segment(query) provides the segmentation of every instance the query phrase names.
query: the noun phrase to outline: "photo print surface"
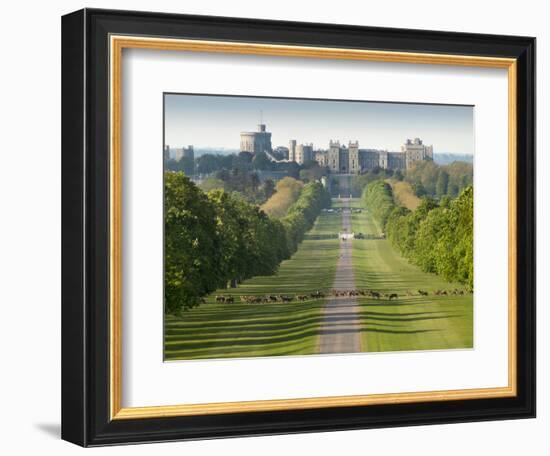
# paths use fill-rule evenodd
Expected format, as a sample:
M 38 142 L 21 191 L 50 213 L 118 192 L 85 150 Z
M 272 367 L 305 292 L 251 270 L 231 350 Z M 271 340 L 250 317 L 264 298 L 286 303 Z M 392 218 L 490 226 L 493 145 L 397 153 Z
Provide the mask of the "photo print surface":
M 183 360 L 458 349 L 473 349 L 473 198 L 474 106 L 166 93 L 164 99 L 164 360 Z

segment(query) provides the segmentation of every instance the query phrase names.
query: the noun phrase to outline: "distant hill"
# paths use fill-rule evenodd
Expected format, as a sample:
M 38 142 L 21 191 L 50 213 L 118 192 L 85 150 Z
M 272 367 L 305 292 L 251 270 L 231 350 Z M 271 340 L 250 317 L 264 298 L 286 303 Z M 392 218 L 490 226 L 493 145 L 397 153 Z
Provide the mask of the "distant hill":
M 438 153 L 434 153 L 434 160 L 437 164 L 442 165 L 446 165 L 451 163 L 455 161 L 460 161 L 468 163 L 473 163 L 473 155 L 465 154 Z

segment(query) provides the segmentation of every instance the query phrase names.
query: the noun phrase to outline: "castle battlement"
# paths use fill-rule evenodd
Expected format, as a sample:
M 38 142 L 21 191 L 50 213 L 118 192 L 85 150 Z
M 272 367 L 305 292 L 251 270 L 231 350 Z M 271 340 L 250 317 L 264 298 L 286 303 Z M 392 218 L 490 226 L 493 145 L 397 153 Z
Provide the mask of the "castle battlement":
M 372 149 L 359 149 L 359 141 L 348 141 L 348 147 L 344 144 L 341 145 L 340 141 L 329 140 L 329 150 L 318 150 L 314 152 L 314 158 L 320 165 L 329 168 L 331 172 L 342 174 L 359 174 L 366 171 L 378 168 L 395 170 L 398 169 L 404 170 L 412 167 L 415 162 L 425 160 L 433 159 L 433 146 L 427 146 L 423 144 L 422 140 L 417 137 L 412 140 L 408 138 L 401 147 L 401 152 Z

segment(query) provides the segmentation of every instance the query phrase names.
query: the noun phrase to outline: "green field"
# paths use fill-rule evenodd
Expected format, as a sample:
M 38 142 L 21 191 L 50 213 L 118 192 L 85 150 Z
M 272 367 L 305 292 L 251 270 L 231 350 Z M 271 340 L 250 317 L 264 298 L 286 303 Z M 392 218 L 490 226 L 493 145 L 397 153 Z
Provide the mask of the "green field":
M 314 226 L 291 259 L 283 262 L 277 274 L 269 277 L 255 277 L 233 289 L 219 290 L 207 298 L 207 303 L 183 313 L 181 317 L 167 316 L 165 323 L 165 356 L 166 360 L 312 354 L 317 353 L 320 332 L 323 322 L 324 299 L 310 300 L 303 302 L 249 304 L 240 302 L 240 295 L 300 294 L 331 290 L 339 254 L 339 240 L 334 236 L 341 230 L 342 216 L 337 213 L 322 213 Z M 435 290 L 464 289 L 462 285 L 445 282 L 437 276 L 422 272 L 397 254 L 386 239 L 353 240 L 353 264 L 356 288 L 375 290 L 384 293 L 398 293 L 398 299 L 390 301 L 386 299 L 358 298 L 362 346 L 367 351 L 386 351 L 461 348 L 473 347 L 473 324 L 472 295 L 456 296 L 433 296 Z M 367 211 L 352 214 L 352 231 L 379 236 L 380 231 Z M 231 304 L 216 304 L 215 295 L 234 296 L 236 301 Z M 428 297 L 418 296 L 418 289 L 430 292 Z M 360 200 L 355 199 L 350 206 L 360 208 Z M 339 207 L 339 202 L 333 199 L 333 207 Z
M 397 253 L 385 239 L 353 240 L 353 266 L 357 288 L 369 288 L 385 294 L 397 293 L 400 297 L 395 300 L 363 298 L 359 299 L 362 329 L 362 347 L 368 351 L 383 351 L 468 348 L 473 347 L 473 301 L 472 294 L 440 296 L 432 295 L 437 290 L 445 290 L 464 289 L 464 285 L 446 282 L 436 275 L 425 273 L 409 263 Z M 367 210 L 352 215 L 352 227 L 354 231 L 378 236 L 382 233 Z M 361 208 L 360 200 L 353 200 L 351 207 Z M 428 291 L 430 296 L 424 297 L 418 295 L 418 290 Z
M 167 316 L 165 324 L 165 359 L 191 359 L 311 354 L 316 351 L 320 326 L 322 322 L 322 311 L 324 300 L 309 300 L 305 302 L 249 304 L 240 302 L 240 295 L 301 294 L 330 290 L 335 272 L 339 248 L 338 239 L 330 236 L 339 231 L 341 224 L 341 214 L 323 213 L 291 259 L 283 262 L 275 276 L 261 276 L 248 280 L 235 289 L 218 290 L 207 299 L 207 303 L 184 313 L 181 318 Z M 234 304 L 215 304 L 215 295 L 234 296 Z

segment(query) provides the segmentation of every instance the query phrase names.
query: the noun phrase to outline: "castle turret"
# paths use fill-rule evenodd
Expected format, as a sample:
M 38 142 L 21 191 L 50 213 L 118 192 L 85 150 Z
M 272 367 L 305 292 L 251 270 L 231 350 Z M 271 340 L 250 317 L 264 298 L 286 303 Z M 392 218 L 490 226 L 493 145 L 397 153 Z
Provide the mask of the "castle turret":
M 288 156 L 289 161 L 294 162 L 292 161 L 296 162 L 296 144 L 297 144 L 296 140 L 293 139 L 289 141 L 289 158 Z
M 339 141 L 334 141 L 330 140 L 329 144 L 328 157 L 328 163 L 329 169 L 333 172 L 338 173 L 340 169 L 340 145 Z
M 361 170 L 359 151 L 359 144 L 357 140 L 355 141 L 350 141 L 348 146 L 349 154 L 349 159 L 348 157 L 349 165 L 349 173 L 354 174 L 359 174 Z
M 414 138 L 414 140 L 408 139 L 406 141 L 401 147 L 401 151 L 404 153 L 405 157 L 406 168 L 408 169 L 412 167 L 416 162 L 428 159 L 433 159 L 433 146 L 426 146 L 420 138 Z
M 386 151 L 379 151 L 379 162 L 378 166 L 383 169 L 387 169 L 388 167 L 388 152 Z
M 295 153 L 295 161 L 300 164 L 303 164 L 314 159 L 313 150 L 313 144 L 311 143 L 309 144 L 301 144 L 296 146 Z
M 266 131 L 266 125 L 262 123 L 257 126 L 258 128 L 256 132 L 241 132 L 240 137 L 240 151 L 255 154 L 263 152 L 272 152 L 271 133 Z

